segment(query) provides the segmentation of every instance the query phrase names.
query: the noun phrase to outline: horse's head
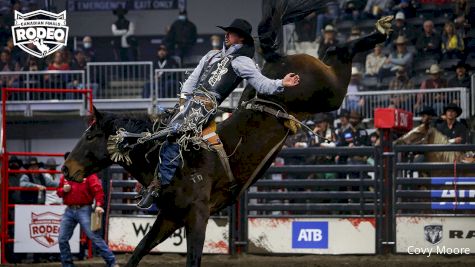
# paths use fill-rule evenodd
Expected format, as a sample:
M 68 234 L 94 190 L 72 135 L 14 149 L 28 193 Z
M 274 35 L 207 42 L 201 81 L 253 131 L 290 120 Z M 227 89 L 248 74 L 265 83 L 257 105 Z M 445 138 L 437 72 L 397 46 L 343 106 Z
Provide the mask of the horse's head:
M 413 144 L 426 144 L 429 142 L 428 137 L 431 131 L 430 132 L 431 127 L 428 123 L 424 123 L 420 125 L 419 125 L 395 141 L 394 142 L 395 145 L 404 144 L 408 145 Z
M 91 118 L 92 123 L 91 123 L 89 128 L 84 132 L 79 141 L 69 155 L 62 168 L 65 179 L 77 182 L 82 182 L 84 178 L 103 169 L 104 168 L 112 164 L 107 148 L 108 137 L 110 134 L 107 130 L 106 121 L 103 116 L 94 107 L 94 112 Z

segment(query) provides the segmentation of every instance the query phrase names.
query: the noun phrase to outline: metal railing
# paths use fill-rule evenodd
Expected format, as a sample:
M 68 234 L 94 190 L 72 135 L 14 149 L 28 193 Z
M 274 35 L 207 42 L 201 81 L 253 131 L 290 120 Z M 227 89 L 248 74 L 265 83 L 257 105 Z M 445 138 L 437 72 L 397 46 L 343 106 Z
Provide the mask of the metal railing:
M 374 109 L 380 107 L 390 107 L 390 106 L 410 111 L 416 116 L 422 110 L 423 106 L 432 106 L 438 114 L 442 114 L 443 107 L 450 103 L 457 103 L 464 111 L 461 116 L 461 118 L 466 118 L 470 116 L 468 110 L 469 105 L 468 88 L 446 88 L 444 89 L 427 89 L 423 90 L 419 89 L 407 90 L 368 91 L 352 93 L 348 93 L 341 107 L 351 110 L 356 110 L 362 113 L 363 118 L 373 118 Z
M 85 71 L 81 70 L 54 71 L 50 70 L 45 71 L 16 71 L 0 72 L 0 87 L 31 88 L 47 88 L 54 89 L 58 88 L 67 89 L 85 89 Z M 56 100 L 61 100 L 80 99 L 81 95 L 70 93 L 66 94 L 62 93 L 48 92 L 35 93 L 31 92 L 26 92 L 24 93 L 12 94 L 9 100 L 18 101 Z
M 149 98 L 153 85 L 153 64 L 150 60 L 145 62 L 91 62 L 87 64 L 87 87 L 93 89 L 94 97 L 96 99 L 126 99 Z
M 155 87 L 155 93 L 152 95 L 158 98 L 177 98 L 177 96 L 180 92 L 181 88 L 181 84 L 184 83 L 189 75 L 194 69 L 155 69 L 154 75 Z
M 470 97 L 471 101 L 470 104 L 471 110 L 471 114 L 469 115 L 474 116 L 475 114 L 475 75 L 474 73 L 471 77 L 471 86 Z

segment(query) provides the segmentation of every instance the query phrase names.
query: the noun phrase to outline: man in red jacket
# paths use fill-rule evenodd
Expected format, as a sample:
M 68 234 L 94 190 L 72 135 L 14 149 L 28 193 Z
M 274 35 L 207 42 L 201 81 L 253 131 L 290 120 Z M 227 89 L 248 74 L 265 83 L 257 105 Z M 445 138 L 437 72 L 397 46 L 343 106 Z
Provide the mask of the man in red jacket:
M 104 212 L 103 206 L 104 202 L 104 193 L 101 183 L 96 174 L 92 175 L 84 179 L 82 183 L 66 181 L 62 175 L 57 192 L 58 196 L 63 198 L 63 202 L 67 207 L 61 221 L 59 237 L 59 244 L 61 255 L 62 266 L 70 267 L 74 266 L 70 249 L 69 241 L 78 222 L 88 237 L 95 244 L 108 267 L 117 267 L 115 256 L 111 251 L 103 239 L 97 234 L 91 231 L 91 222 L 90 218 L 92 210 L 92 206 L 94 199 L 96 202 L 95 212 L 101 214 Z

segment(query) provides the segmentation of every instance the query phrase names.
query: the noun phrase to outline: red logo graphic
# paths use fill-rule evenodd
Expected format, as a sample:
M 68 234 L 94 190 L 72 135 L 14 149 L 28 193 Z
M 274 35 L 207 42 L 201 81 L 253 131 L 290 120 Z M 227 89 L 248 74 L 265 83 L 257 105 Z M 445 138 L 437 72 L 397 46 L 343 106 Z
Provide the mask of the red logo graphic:
M 61 219 L 62 215 L 50 212 L 40 213 L 42 214 L 36 214 L 32 212 L 31 214 L 30 233 L 30 237 L 43 246 L 48 248 L 53 246 L 58 243 L 58 239 Z

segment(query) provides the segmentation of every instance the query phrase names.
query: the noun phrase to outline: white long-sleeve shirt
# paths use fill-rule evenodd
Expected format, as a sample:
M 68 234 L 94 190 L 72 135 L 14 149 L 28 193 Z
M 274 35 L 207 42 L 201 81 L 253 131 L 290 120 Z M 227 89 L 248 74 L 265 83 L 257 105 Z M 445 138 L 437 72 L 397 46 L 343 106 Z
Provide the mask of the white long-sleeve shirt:
M 129 27 L 130 28 L 126 29 L 119 30 L 115 24 L 116 23 L 112 24 L 111 29 L 114 36 L 121 36 L 121 47 L 126 48 L 127 48 L 130 46 L 127 41 L 127 37 L 133 35 L 135 30 L 135 27 L 133 22 L 129 22 Z
M 252 59 L 244 56 L 237 56 L 231 63 L 231 65 L 236 74 L 240 77 L 247 80 L 249 84 L 253 86 L 260 94 L 272 94 L 282 92 L 284 88 L 281 78 L 275 80 L 264 77 Z M 210 64 L 212 64 L 226 56 L 227 56 L 243 46 L 240 44 L 236 44 L 227 49 L 224 48 L 220 51 L 210 51 L 201 59 L 198 65 L 185 82 L 181 92 L 187 94 L 192 93 L 197 87 L 200 80 L 200 75 L 206 62 L 211 59 Z

